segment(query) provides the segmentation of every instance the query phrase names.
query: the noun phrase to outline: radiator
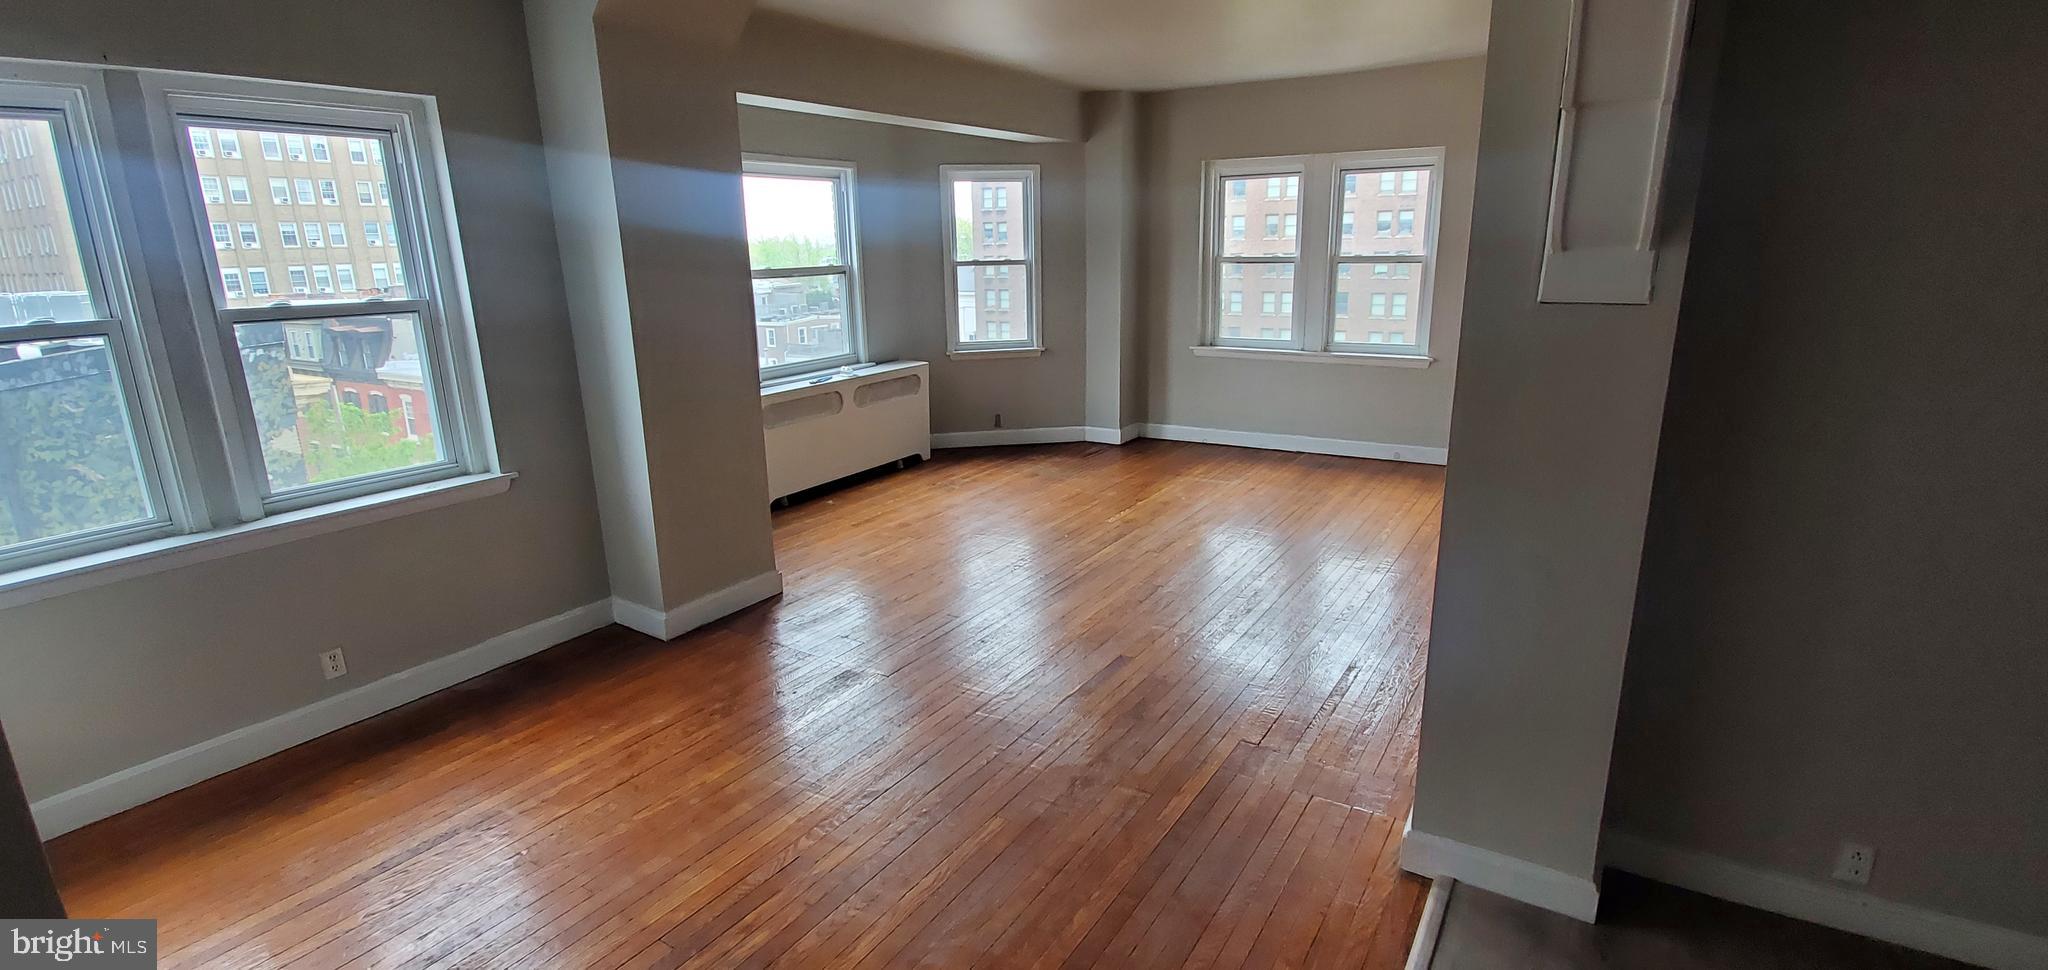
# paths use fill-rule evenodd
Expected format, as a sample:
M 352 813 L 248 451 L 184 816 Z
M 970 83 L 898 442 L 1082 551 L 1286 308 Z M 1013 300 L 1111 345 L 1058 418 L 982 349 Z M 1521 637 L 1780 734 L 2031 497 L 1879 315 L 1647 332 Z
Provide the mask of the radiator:
M 851 372 L 770 385 L 761 390 L 770 501 L 831 481 L 912 456 L 930 458 L 930 433 L 928 365 L 921 361 L 902 361 L 858 367 Z

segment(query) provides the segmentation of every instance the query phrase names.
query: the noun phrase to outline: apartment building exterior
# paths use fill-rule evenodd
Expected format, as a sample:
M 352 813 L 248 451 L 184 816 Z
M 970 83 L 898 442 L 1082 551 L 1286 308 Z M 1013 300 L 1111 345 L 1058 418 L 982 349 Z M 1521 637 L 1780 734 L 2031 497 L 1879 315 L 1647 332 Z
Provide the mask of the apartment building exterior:
M 1298 280 L 1293 262 L 1224 263 L 1218 288 L 1220 337 L 1291 341 L 1295 336 L 1297 306 L 1307 287 L 1331 287 L 1332 341 L 1347 344 L 1414 345 L 1418 339 L 1423 283 L 1420 265 L 1409 262 L 1338 264 L 1335 280 Z M 1430 186 L 1428 170 L 1344 172 L 1335 227 L 1340 255 L 1417 254 L 1428 243 Z M 1303 214 L 1299 174 L 1224 179 L 1221 195 L 1222 248 L 1233 255 L 1271 257 L 1299 256 Z

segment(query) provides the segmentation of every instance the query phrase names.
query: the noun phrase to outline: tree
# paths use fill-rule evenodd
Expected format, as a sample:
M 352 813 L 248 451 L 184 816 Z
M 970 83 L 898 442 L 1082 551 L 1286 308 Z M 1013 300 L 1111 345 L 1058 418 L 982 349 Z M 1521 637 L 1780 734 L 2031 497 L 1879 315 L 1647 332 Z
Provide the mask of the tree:
M 124 404 L 104 343 L 45 346 L 43 356 L 0 361 L 0 527 L 0 547 L 143 519 L 150 515 Z
M 816 239 L 790 235 L 749 240 L 751 265 L 756 268 L 781 268 L 834 265 L 838 263 L 838 253 L 834 246 Z
M 349 403 L 336 406 L 326 399 L 319 399 L 304 407 L 299 415 L 304 431 L 304 464 L 310 484 L 394 470 L 430 462 L 438 456 L 431 435 L 410 439 L 396 435 L 390 412 L 371 413 Z

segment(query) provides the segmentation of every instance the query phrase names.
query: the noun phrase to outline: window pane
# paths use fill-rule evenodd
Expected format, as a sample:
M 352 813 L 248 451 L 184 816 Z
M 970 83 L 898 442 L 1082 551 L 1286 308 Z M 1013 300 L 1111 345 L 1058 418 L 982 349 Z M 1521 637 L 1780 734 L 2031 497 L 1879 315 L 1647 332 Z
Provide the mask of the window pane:
M 1289 188 L 1298 185 L 1298 176 L 1224 178 L 1220 203 L 1219 252 L 1225 256 L 1290 256 L 1295 254 L 1298 245 L 1299 193 Z
M 1004 266 L 957 266 L 958 342 L 963 345 L 981 343 L 1024 342 L 1032 339 L 1029 330 L 1031 292 L 1028 265 L 1008 265 Z
M 145 488 L 137 442 L 120 389 L 108 342 L 103 336 L 0 343 L 0 551 L 27 542 L 148 520 L 153 515 Z
M 1029 221 L 1026 212 L 1025 182 L 1021 180 L 986 180 L 956 179 L 952 184 L 956 261 L 1028 258 L 1031 250 Z
M 1421 254 L 1428 252 L 1428 238 L 1431 171 L 1425 169 L 1345 173 L 1346 183 L 1356 174 L 1358 191 L 1344 194 L 1340 216 L 1340 255 Z
M 836 178 L 801 177 L 748 174 L 743 177 L 743 184 L 751 268 L 758 270 L 840 265 Z
M 1341 267 L 1351 272 L 1339 272 L 1333 304 L 1336 331 L 1345 333 L 1338 343 L 1388 345 L 1371 348 L 1380 352 L 1414 352 L 1419 350 L 1420 273 L 1378 275 L 1377 270 L 1387 264 L 1358 264 Z M 1395 264 L 1388 269 L 1410 269 L 1414 264 Z
M 240 324 L 235 329 L 264 463 L 272 492 L 434 463 L 443 458 L 427 382 L 428 361 L 420 321 L 415 313 Z M 409 402 L 416 417 L 410 429 L 402 419 L 402 402 Z
M 359 161 L 347 154 L 313 152 L 304 157 L 287 153 L 277 160 L 255 151 L 232 159 L 223 153 L 194 156 L 207 220 L 234 223 L 239 238 L 284 239 L 283 226 L 294 226 L 303 246 L 322 246 L 316 227 L 339 218 L 349 222 L 385 222 L 392 219 L 388 201 L 371 196 L 367 202 L 356 192 L 337 193 L 336 185 L 387 179 L 383 153 L 365 150 Z M 403 276 L 387 272 L 387 285 L 346 294 L 308 282 L 302 286 L 288 270 L 287 255 L 272 248 L 242 244 L 216 253 L 222 270 L 236 270 L 247 280 L 255 269 L 279 288 L 274 292 L 256 292 L 252 286 L 241 293 L 223 292 L 223 307 L 234 308 L 347 301 L 372 298 L 409 299 L 417 297 L 402 284 Z M 275 133 L 260 129 L 214 129 L 216 140 L 234 132 L 245 145 L 258 144 Z M 211 186 L 221 182 L 269 186 L 254 197 L 214 193 Z M 370 253 L 366 252 L 350 267 L 358 280 L 369 280 Z M 286 134 L 320 143 L 310 129 L 283 129 Z M 374 138 L 355 138 L 356 144 L 382 144 Z M 377 256 L 379 261 L 390 264 L 394 258 L 388 253 Z M 254 231 L 244 236 L 243 225 Z
M 842 274 L 834 273 L 825 275 L 755 279 L 753 285 L 760 367 L 765 368 L 791 363 L 845 355 L 853 352 L 845 318 L 846 280 Z
M 70 198 L 56 148 L 56 129 L 50 120 L 25 114 L 0 114 L 0 144 L 6 147 L 7 164 L 0 172 L 0 327 L 39 321 L 70 322 L 102 318 L 107 315 L 95 309 L 87 282 L 87 267 L 72 220 Z

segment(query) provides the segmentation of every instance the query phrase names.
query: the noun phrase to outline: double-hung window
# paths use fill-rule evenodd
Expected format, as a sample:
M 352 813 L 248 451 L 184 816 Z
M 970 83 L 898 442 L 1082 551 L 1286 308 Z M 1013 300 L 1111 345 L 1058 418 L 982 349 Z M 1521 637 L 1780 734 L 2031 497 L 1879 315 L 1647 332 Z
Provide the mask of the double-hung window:
M 1215 161 L 1209 164 L 1204 199 L 1205 307 L 1202 346 L 1300 352 L 1328 357 L 1352 354 L 1381 359 L 1397 356 L 1426 359 L 1441 150 L 1423 149 Z M 1248 238 L 1242 229 L 1248 219 L 1280 230 Z M 1355 324 L 1360 310 L 1374 322 L 1371 331 Z M 1251 307 L 1258 308 L 1257 330 L 1246 317 Z M 1266 186 L 1265 191 L 1245 191 L 1252 182 Z M 1244 272 L 1250 264 L 1263 264 L 1260 272 Z
M 743 184 L 760 377 L 765 382 L 797 374 L 857 363 L 864 360 L 854 210 L 855 169 L 849 164 L 748 155 L 743 162 Z M 790 331 L 801 326 L 814 336 L 807 344 L 790 340 Z
M 941 168 L 946 264 L 948 351 L 955 356 L 982 353 L 1034 353 L 1043 347 L 1039 317 L 1039 167 L 948 165 Z
M 138 542 L 214 532 L 295 511 L 495 471 L 466 301 L 455 286 L 454 231 L 438 176 L 439 135 L 426 99 L 170 72 L 6 61 L 0 88 L 0 137 L 32 139 L 39 150 L 31 163 L 52 203 L 34 216 L 54 242 L 48 253 L 0 250 L 0 589 L 92 564 Z M 386 249 L 378 255 L 390 288 L 374 295 L 354 293 L 369 264 L 301 264 L 318 224 L 284 222 L 280 208 L 247 205 L 248 184 L 276 185 L 283 165 L 303 165 L 300 148 L 334 138 L 357 139 L 394 195 Z M 109 116 L 117 111 L 148 120 L 149 143 L 130 148 L 162 175 L 169 194 L 125 185 L 112 155 Z M 142 279 L 142 252 L 174 253 L 190 314 L 156 314 L 150 300 L 168 281 Z M 411 402 L 404 420 L 347 403 L 372 399 Z M 197 337 L 201 353 L 170 353 Z

